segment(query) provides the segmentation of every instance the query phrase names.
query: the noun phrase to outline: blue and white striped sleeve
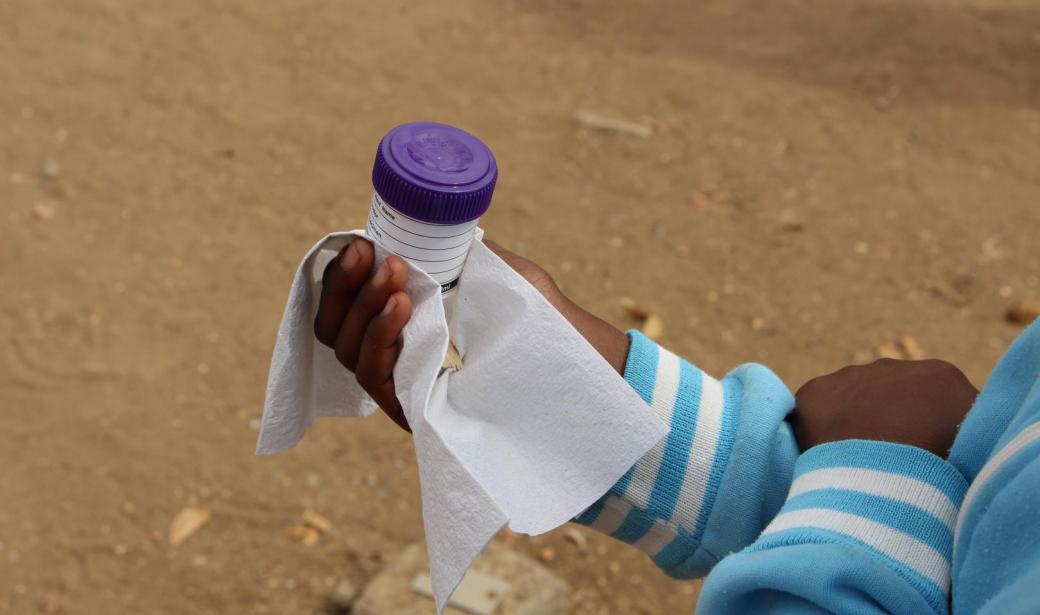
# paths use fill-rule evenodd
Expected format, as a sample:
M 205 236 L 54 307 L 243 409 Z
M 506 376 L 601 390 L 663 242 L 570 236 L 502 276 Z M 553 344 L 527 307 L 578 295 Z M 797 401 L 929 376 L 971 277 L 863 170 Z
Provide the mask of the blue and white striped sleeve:
M 905 445 L 863 440 L 850 440 L 821 445 L 807 451 L 796 463 L 794 479 L 784 506 L 753 545 L 723 561 L 712 571 L 702 589 L 697 610 L 707 613 L 911 613 L 948 613 L 954 530 L 959 508 L 968 484 L 954 466 L 925 450 Z
M 798 453 L 793 434 L 784 420 L 795 404 L 792 395 L 776 375 L 760 365 L 744 365 L 718 381 L 636 331 L 629 333 L 631 342 L 624 377 L 670 428 L 668 435 L 629 470 L 609 492 L 575 520 L 643 550 L 669 575 L 679 578 L 703 577 L 721 558 L 750 544 L 782 505 Z

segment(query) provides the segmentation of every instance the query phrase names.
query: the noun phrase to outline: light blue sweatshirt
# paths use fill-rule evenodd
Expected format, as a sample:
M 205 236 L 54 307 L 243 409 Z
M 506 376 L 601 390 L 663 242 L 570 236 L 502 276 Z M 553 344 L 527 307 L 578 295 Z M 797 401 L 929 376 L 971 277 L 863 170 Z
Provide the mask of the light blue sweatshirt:
M 912 446 L 854 439 L 817 446 L 800 455 L 786 419 L 794 399 L 775 374 L 760 365 L 744 365 L 718 381 L 634 331 L 624 377 L 671 428 L 668 435 L 577 521 L 643 549 L 667 574 L 681 579 L 708 575 L 700 595 L 697 613 L 949 613 L 973 613 L 998 614 L 1040 613 L 1040 320 L 1024 332 L 1003 357 L 962 426 L 947 461 Z

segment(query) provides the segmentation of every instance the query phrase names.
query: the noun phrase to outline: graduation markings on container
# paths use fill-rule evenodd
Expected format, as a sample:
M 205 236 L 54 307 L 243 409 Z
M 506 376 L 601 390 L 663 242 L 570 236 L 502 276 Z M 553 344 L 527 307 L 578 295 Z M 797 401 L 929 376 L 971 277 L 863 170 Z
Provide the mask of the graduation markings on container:
M 368 234 L 390 251 L 413 263 L 432 277 L 446 290 L 456 285 L 473 238 L 477 220 L 451 225 L 441 225 L 418 221 L 396 210 L 374 193 L 367 228 Z

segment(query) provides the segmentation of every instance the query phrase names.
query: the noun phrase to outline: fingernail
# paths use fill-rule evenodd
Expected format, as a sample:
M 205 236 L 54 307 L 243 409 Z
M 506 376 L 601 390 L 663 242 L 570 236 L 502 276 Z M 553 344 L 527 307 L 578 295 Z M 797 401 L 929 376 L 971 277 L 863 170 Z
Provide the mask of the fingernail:
M 379 267 L 375 276 L 373 277 L 372 282 L 373 286 L 378 288 L 385 284 L 391 273 L 388 262 L 384 261 Z
M 355 244 L 351 243 L 347 248 L 342 264 L 345 269 L 349 270 L 353 268 L 357 263 L 360 255 Z
M 392 313 L 396 307 L 398 301 L 396 296 L 391 296 L 387 301 L 382 311 L 381 315 L 386 316 Z

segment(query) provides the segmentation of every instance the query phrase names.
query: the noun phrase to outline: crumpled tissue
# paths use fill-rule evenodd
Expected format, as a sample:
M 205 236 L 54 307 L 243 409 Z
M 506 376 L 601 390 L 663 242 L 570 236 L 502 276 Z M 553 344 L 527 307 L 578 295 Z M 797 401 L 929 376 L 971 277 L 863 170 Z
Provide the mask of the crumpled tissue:
M 541 534 L 568 522 L 605 493 L 632 465 L 662 438 L 667 430 L 643 400 L 541 294 L 482 243 L 479 229 L 459 282 L 451 316 L 451 337 L 465 364 L 460 371 L 441 370 L 449 342 L 449 327 L 438 283 L 411 264 L 406 290 L 413 302 L 413 315 L 403 331 L 403 349 L 394 370 L 396 392 L 412 431 L 420 476 L 423 514 L 434 594 L 439 613 L 474 559 L 505 524 L 518 533 Z M 314 338 L 313 325 L 324 267 L 341 249 L 364 231 L 330 233 L 306 253 L 295 275 L 274 348 L 256 453 L 268 454 L 294 447 L 317 416 L 362 417 L 372 413 L 377 406 L 329 350 Z M 377 264 L 389 254 L 376 244 Z

